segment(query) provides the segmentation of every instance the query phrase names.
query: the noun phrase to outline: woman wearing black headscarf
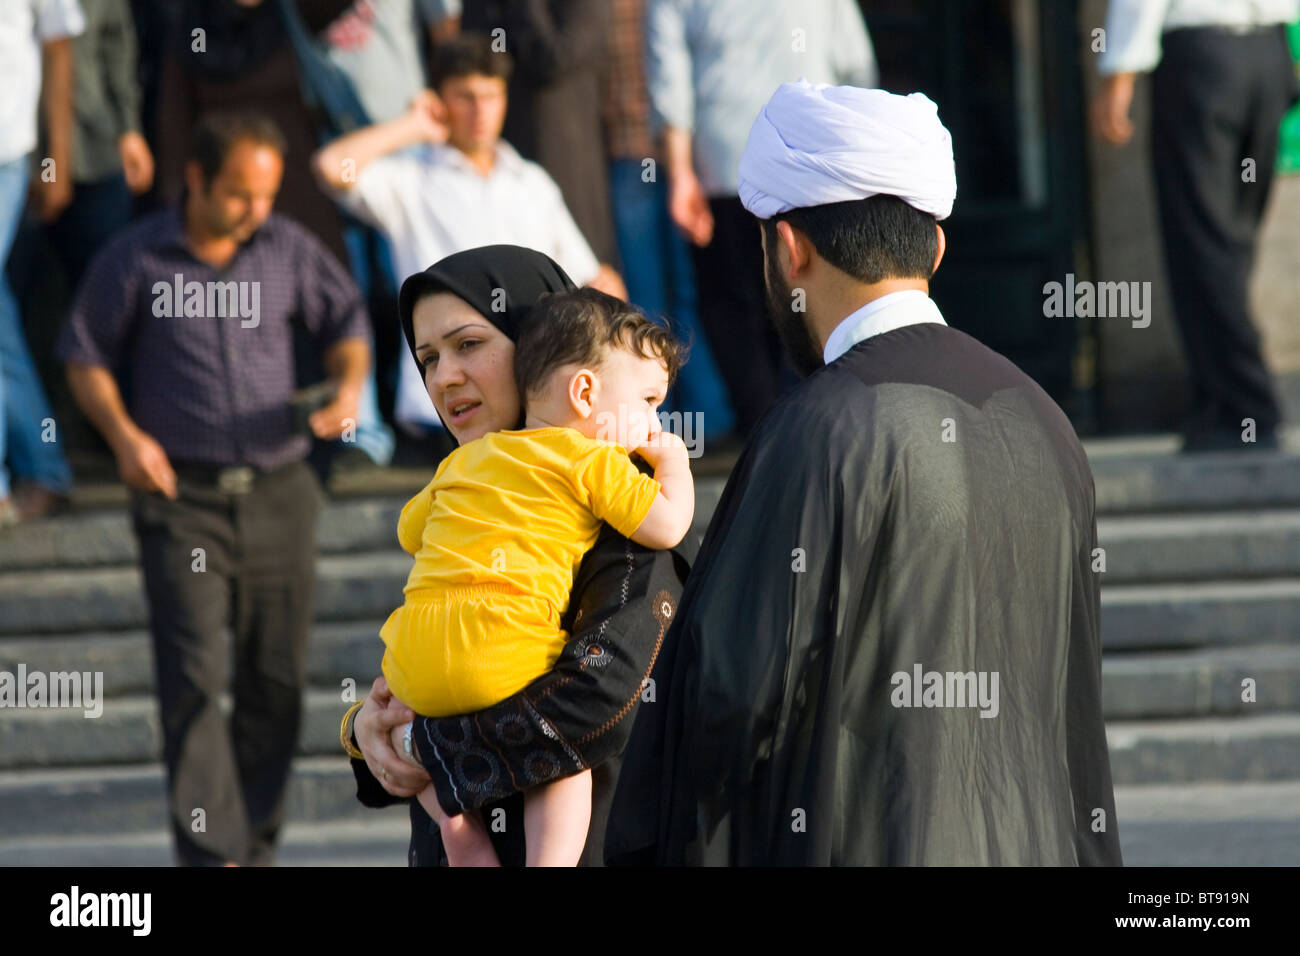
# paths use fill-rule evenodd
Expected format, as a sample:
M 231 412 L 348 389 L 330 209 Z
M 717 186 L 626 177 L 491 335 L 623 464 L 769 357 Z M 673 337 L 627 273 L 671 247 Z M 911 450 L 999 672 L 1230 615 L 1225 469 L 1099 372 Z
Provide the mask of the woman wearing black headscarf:
M 505 814 L 505 828 L 489 828 L 502 864 L 523 864 L 522 790 L 590 768 L 593 772 L 592 819 L 581 865 L 602 864 L 605 824 L 633 714 L 675 608 L 694 550 L 693 536 L 673 550 L 655 551 L 636 545 L 607 526 L 580 566 L 563 626 L 571 638 L 554 669 L 517 694 L 479 713 L 447 718 L 417 717 L 415 732 L 427 774 L 413 768 L 393 753 L 388 732 L 411 719 L 411 713 L 393 702 L 381 677 L 351 723 L 345 716 L 342 737 L 365 758 L 352 760 L 362 804 L 380 807 L 411 798 L 432 778 L 441 806 L 450 817 L 478 808 L 490 822 Z M 513 376 L 514 343 L 535 302 L 544 294 L 574 288 L 566 274 L 546 255 L 516 246 L 496 245 L 455 254 L 404 281 L 400 295 L 401 323 L 414 360 L 417 346 L 429 344 L 425 382 L 439 415 L 458 442 L 470 441 L 492 431 L 522 427 L 522 404 Z M 410 864 L 416 866 L 446 864 L 437 828 L 416 799 L 411 801 Z

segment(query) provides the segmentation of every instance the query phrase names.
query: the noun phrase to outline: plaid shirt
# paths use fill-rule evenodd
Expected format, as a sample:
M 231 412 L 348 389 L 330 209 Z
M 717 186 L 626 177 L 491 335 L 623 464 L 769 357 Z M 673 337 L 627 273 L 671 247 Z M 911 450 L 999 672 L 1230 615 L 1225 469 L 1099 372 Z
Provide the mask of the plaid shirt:
M 347 272 L 316 238 L 292 220 L 273 214 L 222 270 L 196 259 L 186 246 L 180 209 L 174 207 L 143 218 L 120 232 L 95 258 L 80 287 L 55 352 L 62 361 L 108 368 L 129 384 L 129 411 L 137 426 L 157 440 L 172 460 L 223 466 L 248 464 L 268 470 L 307 456 L 311 438 L 294 430 L 289 398 L 296 386 L 294 326 L 305 332 L 320 353 L 346 337 L 369 340 L 368 321 L 359 294 Z
M 655 155 L 650 123 L 650 107 L 645 74 L 643 25 L 645 12 L 645 0 L 612 0 L 611 19 L 603 114 L 605 123 L 608 155 L 614 159 L 643 159 Z

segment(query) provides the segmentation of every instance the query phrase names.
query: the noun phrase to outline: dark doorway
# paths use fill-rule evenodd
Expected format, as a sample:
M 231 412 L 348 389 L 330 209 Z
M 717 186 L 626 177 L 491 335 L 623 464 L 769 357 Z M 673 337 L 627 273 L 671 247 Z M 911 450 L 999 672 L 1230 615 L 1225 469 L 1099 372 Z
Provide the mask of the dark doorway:
M 1007 356 L 1039 382 L 1082 428 L 1090 426 L 1090 364 L 1074 362 L 1083 330 L 1075 319 L 1044 317 L 1043 285 L 1076 270 L 1076 253 L 1086 247 L 1087 230 L 1083 111 L 1075 0 L 860 0 L 880 66 L 882 87 L 896 93 L 923 92 L 938 104 L 940 117 L 952 133 L 957 171 L 957 198 L 952 216 L 942 224 L 949 240 L 946 257 L 932 284 L 932 294 L 949 322 Z

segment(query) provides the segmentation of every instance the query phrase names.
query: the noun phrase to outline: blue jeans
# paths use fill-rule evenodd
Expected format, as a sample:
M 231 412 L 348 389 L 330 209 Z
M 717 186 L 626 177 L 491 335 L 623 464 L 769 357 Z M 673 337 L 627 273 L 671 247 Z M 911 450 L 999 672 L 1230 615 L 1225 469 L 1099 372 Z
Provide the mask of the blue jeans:
M 693 267 L 686 241 L 678 232 L 668 213 L 666 184 L 662 181 L 643 182 L 641 159 L 615 159 L 610 163 L 610 185 L 615 233 L 630 301 L 651 315 L 669 317 L 678 338 L 690 344 L 690 354 L 662 410 L 670 412 L 701 412 L 704 439 L 722 437 L 733 430 L 735 422 L 728 396 L 697 317 Z
M 395 436 L 382 417 L 378 404 L 377 375 L 381 372 L 377 367 L 377 355 L 363 387 L 359 403 L 355 445 L 366 454 L 376 465 L 386 466 L 391 462 L 395 447 Z M 352 226 L 344 229 L 344 240 L 349 252 L 352 271 L 364 301 L 368 301 L 371 282 L 384 282 L 386 277 L 369 273 L 364 247 L 364 238 L 359 227 Z
M 54 492 L 66 494 L 72 487 L 72 472 L 57 440 L 61 432 L 54 426 L 53 413 L 27 347 L 19 308 L 4 271 L 0 268 L 0 433 L 0 497 L 8 497 L 10 490 L 9 474 L 5 467 L 7 461 L 15 477 L 40 485 Z M 7 260 L 22 214 L 28 183 L 28 163 L 26 156 L 0 164 L 0 264 Z

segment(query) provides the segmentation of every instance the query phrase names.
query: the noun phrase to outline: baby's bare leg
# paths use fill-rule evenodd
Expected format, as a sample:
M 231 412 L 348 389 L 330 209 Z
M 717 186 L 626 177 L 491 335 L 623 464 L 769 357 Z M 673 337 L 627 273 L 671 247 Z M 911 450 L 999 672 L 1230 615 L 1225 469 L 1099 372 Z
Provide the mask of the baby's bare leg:
M 526 860 L 527 866 L 576 866 L 585 845 L 591 814 L 591 771 L 579 773 L 530 790 L 525 793 L 525 812 Z
M 435 788 L 430 784 L 416 797 L 438 824 L 444 850 L 450 867 L 498 867 L 500 863 L 480 814 L 476 810 L 447 819 L 438 807 Z

